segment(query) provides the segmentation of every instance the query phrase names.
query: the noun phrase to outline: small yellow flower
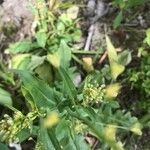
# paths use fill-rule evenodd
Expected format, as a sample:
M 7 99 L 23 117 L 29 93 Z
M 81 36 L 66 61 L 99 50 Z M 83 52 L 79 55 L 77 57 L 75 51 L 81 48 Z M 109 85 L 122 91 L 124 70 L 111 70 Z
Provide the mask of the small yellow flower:
M 132 132 L 138 135 L 142 135 L 141 127 L 142 129 L 142 127 L 140 123 L 135 123 L 130 129 Z
M 106 140 L 115 140 L 116 130 L 115 126 L 111 125 L 107 125 L 105 128 L 104 133 L 104 137 L 105 135 Z
M 52 113 L 48 115 L 46 119 L 44 121 L 44 126 L 45 128 L 52 127 L 52 126 L 57 124 L 59 120 L 58 114 L 56 112 L 52 112 Z

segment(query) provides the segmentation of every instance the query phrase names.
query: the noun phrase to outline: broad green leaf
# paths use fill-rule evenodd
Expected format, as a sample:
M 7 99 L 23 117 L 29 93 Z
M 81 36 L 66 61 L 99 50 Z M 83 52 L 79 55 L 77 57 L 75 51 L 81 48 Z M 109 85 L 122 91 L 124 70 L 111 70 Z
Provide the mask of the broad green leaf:
M 61 67 L 65 68 L 69 66 L 71 58 L 71 49 L 66 43 L 64 40 L 61 40 L 60 45 L 58 51 L 60 55 L 61 61 L 61 65 L 60 63 Z
M 53 73 L 52 66 L 48 63 L 45 62 L 39 66 L 35 69 L 35 73 L 36 73 L 40 76 L 38 77 L 49 83 L 51 83 L 53 80 Z
M 55 68 L 59 68 L 60 66 L 61 57 L 59 53 L 58 52 L 58 51 L 54 52 L 53 54 L 49 54 L 47 55 L 47 59 Z
M 70 77 L 64 68 L 61 68 L 58 70 L 61 77 L 63 81 L 64 87 L 65 88 L 64 91 L 65 93 L 66 91 L 71 100 L 74 100 L 76 98 L 77 92 L 74 84 Z
M 20 69 L 20 67 L 19 67 L 22 62 L 27 58 L 30 58 L 31 55 L 29 54 L 18 54 L 13 57 L 12 58 L 11 62 L 12 60 L 12 69 Z
M 111 61 L 110 65 L 112 77 L 113 79 L 117 79 L 117 78 L 125 69 L 125 67 L 124 66 L 119 64 L 120 63 L 112 62 Z
M 18 70 L 17 72 L 19 75 L 21 79 L 26 90 L 30 93 L 34 100 L 36 105 L 37 105 L 38 108 L 43 107 L 48 108 L 46 107 L 53 108 L 56 106 L 56 96 L 59 95 L 57 92 L 50 87 L 46 83 L 41 80 L 37 79 L 37 78 L 32 76 L 29 72 L 25 71 Z
M 55 68 L 59 68 L 60 66 L 64 68 L 70 67 L 69 66 L 71 58 L 71 50 L 69 46 L 68 48 L 68 46 L 64 40 L 61 40 L 58 50 L 59 51 L 54 52 L 53 54 L 49 54 L 47 55 L 47 59 Z
M 12 106 L 12 100 L 10 94 L 6 91 L 4 89 L 0 88 L 0 104 L 5 105 Z
M 20 70 L 28 70 L 28 67 L 30 63 L 31 59 L 30 57 L 26 57 L 19 65 L 17 69 Z
M 127 50 L 124 51 L 118 55 L 118 62 L 124 66 L 128 65 L 131 61 L 132 59 L 131 52 Z
M 113 23 L 114 28 L 116 28 L 120 26 L 123 19 L 123 14 L 121 10 L 115 19 Z
M 32 71 L 33 70 L 40 65 L 43 64 L 44 60 L 45 60 L 45 56 L 41 57 L 40 56 L 32 55 L 30 64 L 29 64 L 28 68 Z
M 26 41 L 17 42 L 13 44 L 10 44 L 9 48 L 7 50 L 13 54 L 27 52 L 31 51 L 33 48 L 37 48 L 38 47 L 36 43 L 32 43 L 32 41 L 28 40 L 24 40 Z
M 45 47 L 47 39 L 47 33 L 42 29 L 38 31 L 35 36 L 37 40 L 38 45 L 43 48 Z

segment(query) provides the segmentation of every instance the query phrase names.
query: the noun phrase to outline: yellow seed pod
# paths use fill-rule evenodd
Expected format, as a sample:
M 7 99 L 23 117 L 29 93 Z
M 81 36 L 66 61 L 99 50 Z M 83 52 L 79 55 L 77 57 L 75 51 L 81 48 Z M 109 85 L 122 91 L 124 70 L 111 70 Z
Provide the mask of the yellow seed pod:
M 55 112 L 53 112 L 47 116 L 45 120 L 44 118 L 44 127 L 46 128 L 51 127 L 55 125 L 59 122 L 59 118 L 57 113 Z
M 116 131 L 116 127 L 113 125 L 107 125 L 104 130 L 104 135 L 106 140 L 111 140 L 115 141 Z
M 141 127 L 142 129 L 142 127 L 140 123 L 136 123 L 130 128 L 130 132 L 131 131 L 136 134 L 138 135 L 142 135 Z
M 83 61 L 83 67 L 85 71 L 90 72 L 94 70 L 92 58 L 90 57 L 86 57 L 82 59 Z
M 111 98 L 115 98 L 118 94 L 121 87 L 119 83 L 114 83 L 116 84 L 112 84 L 106 87 L 106 97 Z

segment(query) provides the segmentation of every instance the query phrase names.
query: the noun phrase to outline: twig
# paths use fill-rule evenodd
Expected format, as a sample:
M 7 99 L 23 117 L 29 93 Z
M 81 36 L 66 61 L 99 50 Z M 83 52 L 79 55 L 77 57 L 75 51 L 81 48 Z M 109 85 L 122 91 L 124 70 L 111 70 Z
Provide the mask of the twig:
M 93 145 L 92 148 L 92 150 L 95 150 L 99 142 L 99 140 L 96 140 Z
M 72 53 L 75 54 L 88 55 L 102 54 L 102 52 L 93 51 L 89 51 L 77 50 L 72 50 Z
M 107 56 L 108 52 L 106 50 L 100 59 L 98 63 L 98 64 L 102 64 Z
M 94 32 L 95 26 L 96 25 L 92 24 L 89 29 L 88 35 L 85 46 L 84 51 L 89 51 L 91 43 L 92 37 Z

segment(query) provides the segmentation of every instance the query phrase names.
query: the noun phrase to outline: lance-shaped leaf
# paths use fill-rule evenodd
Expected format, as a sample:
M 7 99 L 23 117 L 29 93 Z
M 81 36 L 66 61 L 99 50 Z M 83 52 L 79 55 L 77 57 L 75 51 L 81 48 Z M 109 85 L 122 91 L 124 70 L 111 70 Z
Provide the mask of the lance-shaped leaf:
M 0 104 L 5 105 L 11 106 L 12 104 L 12 100 L 10 94 L 6 91 L 4 89 L 0 88 Z
M 61 77 L 63 81 L 64 85 L 64 91 L 67 91 L 67 93 L 70 99 L 74 100 L 76 98 L 77 92 L 77 91 L 73 82 L 68 74 L 64 68 L 61 68 L 58 70 Z
M 108 36 L 106 36 L 106 41 L 108 54 L 110 65 L 112 77 L 114 80 L 124 71 L 125 67 L 119 63 L 117 54 L 116 50 Z
M 48 86 L 48 84 L 47 84 L 41 80 L 40 80 L 37 78 L 32 76 L 29 72 L 25 71 L 17 71 L 20 76 L 21 79 L 26 90 L 28 90 L 28 91 L 31 95 L 32 96 L 34 101 L 38 108 L 43 107 L 45 107 L 54 108 L 56 105 L 57 98 L 55 98 L 59 95 L 55 90 Z

